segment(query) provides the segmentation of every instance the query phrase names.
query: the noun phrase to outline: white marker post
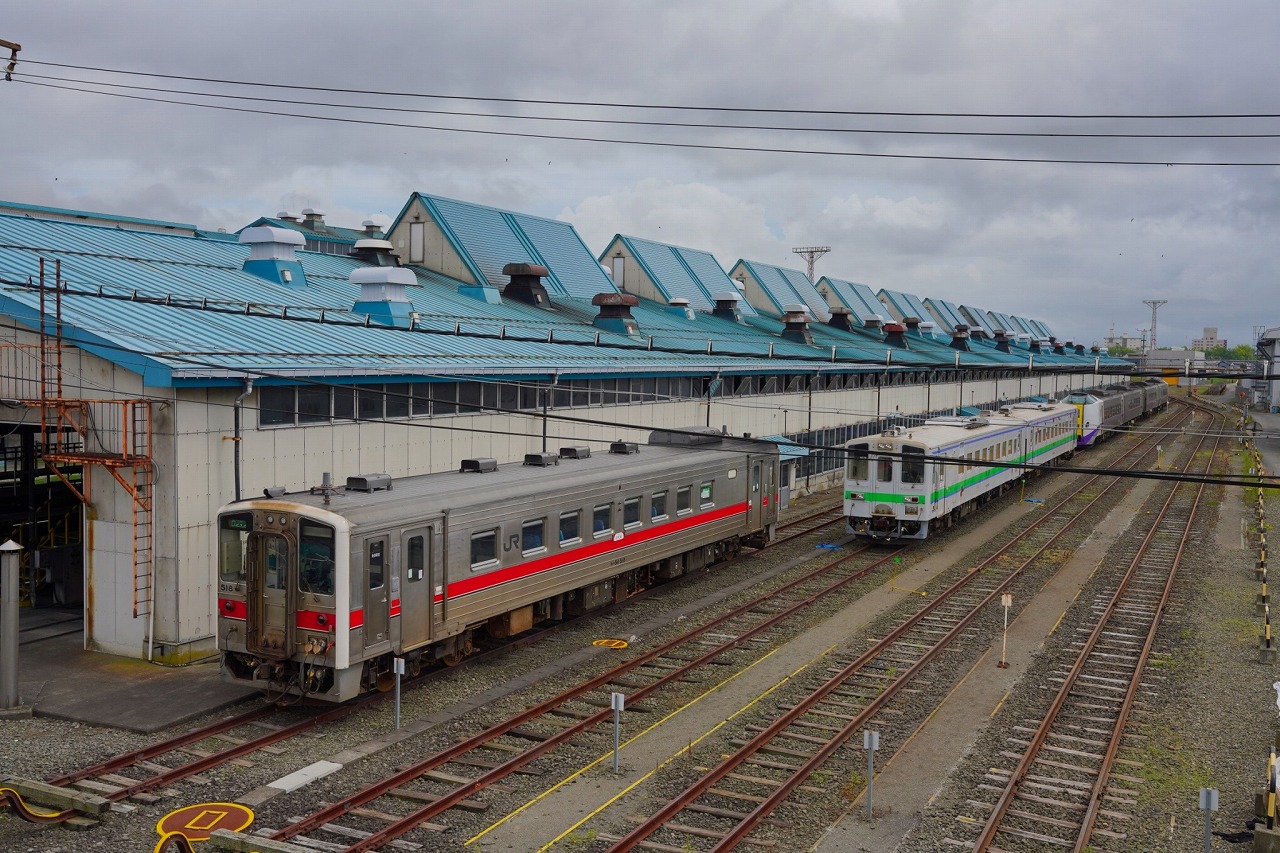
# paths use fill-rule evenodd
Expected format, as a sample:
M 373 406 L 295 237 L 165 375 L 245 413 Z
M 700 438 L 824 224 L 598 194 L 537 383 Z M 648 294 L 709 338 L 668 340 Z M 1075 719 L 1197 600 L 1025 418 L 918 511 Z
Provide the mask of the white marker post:
M 625 695 L 622 693 L 615 692 L 611 694 L 611 707 L 613 711 L 614 719 L 614 738 L 613 771 L 616 775 L 619 771 L 620 726 L 620 716 L 625 707 Z
M 868 729 L 864 731 L 864 747 L 867 751 L 868 761 L 866 802 L 866 815 L 868 823 L 872 820 L 873 812 L 873 786 L 874 764 L 874 753 L 878 749 L 879 739 L 878 731 Z
M 1009 614 L 1009 609 L 1011 608 L 1013 597 L 1011 593 L 1003 593 L 1001 596 L 1001 604 L 1004 609 L 1004 623 L 1002 633 L 1002 647 L 1001 658 L 997 665 L 1000 668 L 1007 668 L 1009 665 L 1006 658 L 1007 644 L 1007 630 Z
M 401 725 L 401 678 L 406 673 L 405 663 L 405 659 L 401 657 L 395 657 L 393 660 L 393 671 L 395 675 L 395 699 L 394 719 L 395 729 L 398 731 Z
M 1211 839 L 1211 825 L 1212 813 L 1218 809 L 1219 790 L 1210 788 L 1201 788 L 1200 793 L 1200 808 L 1205 811 L 1204 853 L 1210 853 Z

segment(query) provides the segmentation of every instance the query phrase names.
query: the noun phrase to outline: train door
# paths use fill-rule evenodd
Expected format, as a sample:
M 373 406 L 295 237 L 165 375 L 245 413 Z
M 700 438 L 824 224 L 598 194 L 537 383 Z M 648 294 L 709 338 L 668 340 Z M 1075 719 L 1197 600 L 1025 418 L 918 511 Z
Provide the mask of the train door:
M 365 596 L 364 613 L 365 649 L 376 651 L 378 646 L 388 642 L 389 605 L 389 584 L 387 558 L 388 554 L 386 537 L 379 537 L 365 540 Z
M 763 524 L 763 502 L 767 499 L 762 492 L 762 463 L 760 459 L 754 459 L 749 463 L 750 467 L 748 502 L 748 530 L 759 530 Z
M 296 585 L 291 582 L 291 540 L 281 533 L 255 531 L 249 534 L 247 546 L 247 629 L 246 648 L 253 653 L 272 659 L 286 659 L 291 655 L 293 647 L 292 592 Z
M 401 646 L 407 650 L 429 642 L 433 635 L 432 601 L 434 588 L 441 582 L 438 561 L 440 557 L 440 524 L 433 524 L 403 532 L 401 545 L 400 594 L 399 610 Z

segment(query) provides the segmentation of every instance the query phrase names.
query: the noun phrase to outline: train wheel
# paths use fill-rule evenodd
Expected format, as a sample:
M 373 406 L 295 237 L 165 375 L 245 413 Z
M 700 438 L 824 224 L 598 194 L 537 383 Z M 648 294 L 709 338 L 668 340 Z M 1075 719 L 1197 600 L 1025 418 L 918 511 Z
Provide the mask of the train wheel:
M 407 660 L 407 667 L 409 675 L 416 678 L 421 674 L 422 668 L 422 660 L 421 655 L 417 655 Z
M 456 666 L 473 652 L 474 648 L 472 640 L 472 635 L 469 631 L 456 638 L 453 647 L 450 652 L 443 656 L 441 659 L 447 666 Z

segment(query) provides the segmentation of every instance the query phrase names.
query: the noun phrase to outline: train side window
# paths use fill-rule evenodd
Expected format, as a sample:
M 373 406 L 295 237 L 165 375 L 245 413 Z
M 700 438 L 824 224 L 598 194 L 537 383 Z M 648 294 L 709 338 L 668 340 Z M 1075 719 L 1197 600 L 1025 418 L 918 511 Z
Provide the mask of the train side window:
M 612 531 L 612 504 L 604 504 L 593 507 L 593 535 L 599 536 L 608 533 Z
M 427 562 L 425 536 L 418 535 L 410 537 L 407 544 L 406 571 L 407 581 L 411 583 L 420 581 L 425 578 L 425 567 Z
M 385 581 L 384 544 L 382 540 L 376 540 L 368 543 L 367 553 L 368 579 L 368 588 L 372 590 L 381 588 Z
M 678 488 L 676 504 L 677 514 L 684 514 L 691 511 L 691 486 L 686 485 Z
M 559 540 L 562 545 L 580 541 L 580 511 L 561 512 L 559 526 Z
M 869 472 L 868 443 L 858 443 L 851 446 L 851 453 L 847 462 L 847 477 L 852 480 L 864 481 L 868 479 Z
M 629 528 L 639 526 L 640 522 L 640 509 L 641 499 L 638 495 L 624 500 L 623 511 L 623 524 L 624 528 Z
M 923 457 L 923 451 L 919 448 L 903 447 L 904 457 L 901 464 L 901 479 L 904 484 L 923 484 L 925 475 L 925 465 Z
M 882 457 L 877 460 L 877 482 L 890 482 L 892 479 L 892 459 L 887 457 Z
M 544 540 L 545 518 L 523 521 L 521 536 L 521 546 L 523 554 L 527 554 L 531 552 L 544 550 Z
M 651 499 L 651 519 L 656 521 L 667 518 L 667 492 L 664 491 L 652 494 Z
M 333 595 L 335 590 L 335 571 L 334 564 L 335 542 L 335 531 L 331 526 L 304 520 L 300 521 L 300 552 L 299 590 L 320 595 Z
M 713 505 L 713 481 L 703 481 L 700 486 L 700 506 L 705 507 Z
M 496 563 L 497 559 L 496 543 L 497 539 L 497 528 L 472 533 L 470 546 L 471 552 L 470 560 L 472 570 Z

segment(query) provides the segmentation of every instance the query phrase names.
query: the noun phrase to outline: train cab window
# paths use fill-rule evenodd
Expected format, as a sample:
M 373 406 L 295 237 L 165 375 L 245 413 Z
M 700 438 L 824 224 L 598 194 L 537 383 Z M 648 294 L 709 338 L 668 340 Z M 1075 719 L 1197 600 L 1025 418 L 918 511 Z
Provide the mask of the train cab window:
M 383 540 L 375 540 L 368 543 L 367 550 L 368 588 L 372 590 L 382 588 L 385 582 L 385 565 L 384 544 Z
M 667 518 L 667 491 L 652 494 L 651 499 L 651 519 L 656 521 Z
M 580 511 L 564 512 L 560 514 L 559 529 L 559 540 L 562 545 L 580 541 Z
M 703 481 L 700 486 L 700 506 L 705 507 L 713 505 L 713 481 Z
M 598 536 L 612 532 L 612 504 L 596 505 L 593 510 L 593 535 Z
M 524 554 L 529 554 L 530 552 L 544 550 L 544 539 L 545 519 L 536 519 L 523 522 L 521 532 L 521 549 Z
M 262 541 L 262 550 L 264 586 L 271 589 L 282 590 L 286 589 L 287 585 L 289 549 L 288 543 L 283 537 L 276 535 L 267 535 Z
M 850 446 L 851 453 L 847 462 L 847 477 L 852 480 L 865 481 L 869 476 L 869 470 L 868 443 L 858 443 Z
M 409 583 L 419 582 L 425 578 L 425 569 L 427 562 L 425 536 L 417 535 L 409 538 L 407 544 L 406 567 L 406 578 Z
M 492 529 L 471 533 L 470 558 L 472 570 L 483 567 L 497 562 L 497 529 Z
M 300 535 L 299 556 L 300 560 L 299 579 L 299 591 L 321 595 L 333 595 L 335 590 L 335 532 L 333 527 L 303 519 L 300 524 Z
M 924 484 L 925 466 L 922 449 L 911 447 L 903 447 L 904 456 L 901 465 L 901 481 L 906 484 Z
M 677 497 L 676 504 L 677 514 L 684 514 L 691 511 L 691 486 L 682 486 L 677 489 Z
M 219 537 L 218 544 L 219 576 L 221 583 L 236 584 L 244 584 L 246 579 L 247 544 L 252 523 L 252 516 L 248 513 L 223 515 L 219 520 Z
M 624 500 L 623 509 L 623 524 L 624 528 L 629 528 L 639 526 L 640 522 L 640 509 L 641 499 L 638 495 Z
M 892 459 L 887 457 L 882 457 L 877 460 L 877 481 L 884 483 L 892 481 Z

